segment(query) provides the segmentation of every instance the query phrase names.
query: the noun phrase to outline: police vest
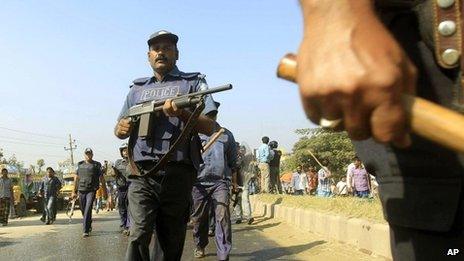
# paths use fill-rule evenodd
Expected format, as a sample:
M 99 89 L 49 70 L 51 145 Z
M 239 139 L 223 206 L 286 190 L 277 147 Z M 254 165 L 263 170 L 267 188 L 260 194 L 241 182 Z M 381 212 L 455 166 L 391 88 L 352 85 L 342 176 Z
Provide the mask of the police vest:
M 125 159 L 118 159 L 115 163 L 114 167 L 118 173 L 118 175 L 116 177 L 116 184 L 118 187 L 118 189 L 127 189 L 128 184 L 127 179 L 130 175 L 130 173 L 129 162 Z
M 163 100 L 174 97 L 178 95 L 184 95 L 189 93 L 198 91 L 199 82 L 204 76 L 198 73 L 184 73 L 179 71 L 175 76 L 170 74 L 166 76 L 166 81 L 162 82 L 155 81 L 154 77 L 150 78 L 142 78 L 134 81 L 128 98 L 129 102 L 132 106 L 146 102 Z M 133 158 L 134 162 L 148 160 L 159 160 L 162 156 L 168 152 L 172 144 L 179 136 L 185 124 L 177 117 L 166 117 L 162 111 L 155 114 L 150 127 L 151 132 L 150 136 L 144 137 L 138 137 L 133 148 Z M 184 144 L 180 144 L 175 153 L 174 151 L 172 161 L 189 161 L 198 160 L 200 148 L 197 135 L 194 135 L 193 139 Z M 192 151 L 195 154 L 192 159 Z
M 99 177 L 101 173 L 101 165 L 100 163 L 95 161 L 88 163 L 84 162 L 86 161 L 82 161 L 78 163 L 78 165 L 77 174 L 79 178 L 78 189 L 80 191 L 86 192 L 91 191 L 96 191 L 99 187 Z

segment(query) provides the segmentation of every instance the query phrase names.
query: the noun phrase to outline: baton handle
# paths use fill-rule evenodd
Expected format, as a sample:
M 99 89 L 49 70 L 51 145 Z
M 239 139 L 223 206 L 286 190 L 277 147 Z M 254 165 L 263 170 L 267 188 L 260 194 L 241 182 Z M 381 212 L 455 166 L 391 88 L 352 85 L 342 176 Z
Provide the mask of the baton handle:
M 204 154 L 216 141 L 225 131 L 225 130 L 226 129 L 222 128 L 214 134 L 213 135 L 207 144 L 203 147 L 203 151 L 202 154 Z
M 409 118 L 409 124 L 413 133 L 450 149 L 459 153 L 464 153 L 464 116 L 456 112 L 421 98 L 412 96 L 404 93 L 402 97 L 405 108 Z M 277 76 L 289 81 L 296 82 L 297 70 L 297 66 L 296 55 L 290 53 L 281 59 L 277 71 Z

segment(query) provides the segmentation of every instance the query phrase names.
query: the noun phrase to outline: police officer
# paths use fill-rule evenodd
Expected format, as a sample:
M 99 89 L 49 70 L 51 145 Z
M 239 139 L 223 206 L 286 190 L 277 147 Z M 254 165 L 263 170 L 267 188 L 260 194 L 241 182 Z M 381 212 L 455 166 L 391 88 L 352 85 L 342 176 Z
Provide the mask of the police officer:
M 102 174 L 102 167 L 101 163 L 93 160 L 93 152 L 91 148 L 86 148 L 84 152 L 85 154 L 85 160 L 79 162 L 77 166 L 77 173 L 74 180 L 75 187 L 73 191 L 72 198 L 76 197 L 77 192 L 79 192 L 79 206 L 82 213 L 83 219 L 83 237 L 88 237 L 92 229 L 92 206 L 95 199 L 95 195 L 98 188 L 102 184 L 105 195 L 106 189 L 104 177 Z
M 121 221 L 120 225 L 121 231 L 124 235 L 129 235 L 129 231 L 130 223 L 128 212 L 128 199 L 127 194 L 130 183 L 128 179 L 130 175 L 130 169 L 128 159 L 128 146 L 126 142 L 120 146 L 119 150 L 122 158 L 117 160 L 116 161 L 113 168 L 116 178 L 116 182 L 118 193 L 118 209 L 120 216 Z
M 460 249 L 462 258 L 464 242 L 464 157 L 409 133 L 405 112 L 400 96 L 402 92 L 411 93 L 459 111 L 464 112 L 464 95 L 462 66 L 461 17 L 461 1 L 451 0 L 349 0 L 329 1 L 301 0 L 304 22 L 304 37 L 298 54 L 298 81 L 304 107 L 308 117 L 315 122 L 334 126 L 342 119 L 344 127 L 355 142 L 356 150 L 369 172 L 375 171 L 379 185 L 379 193 L 386 219 L 390 226 L 391 247 L 394 260 L 442 260 L 450 249 Z
M 233 135 L 229 130 L 225 129 L 225 131 L 212 145 L 203 155 L 203 159 L 204 163 L 200 165 L 199 174 L 192 191 L 193 205 L 193 212 L 192 217 L 193 225 L 193 236 L 196 247 L 193 254 L 197 258 L 201 258 L 205 256 L 205 248 L 208 243 L 208 231 L 211 211 L 213 209 L 215 226 L 215 239 L 217 250 L 217 256 L 218 260 L 228 260 L 230 251 L 232 246 L 232 238 L 230 214 L 229 206 L 230 198 L 229 191 L 232 185 L 234 190 L 237 188 L 236 177 L 232 175 L 236 168 L 237 154 L 237 149 L 235 140 Z M 217 111 L 212 111 L 206 115 L 215 121 L 217 116 Z M 200 135 L 203 144 L 207 144 L 211 137 L 204 135 Z
M 183 127 L 192 113 L 192 109 L 180 109 L 175 106 L 170 99 L 177 94 L 181 95 L 206 89 L 207 85 L 203 75 L 196 73 L 184 73 L 177 68 L 176 64 L 179 54 L 177 46 L 178 36 L 164 30 L 152 34 L 148 40 L 148 59 L 153 70 L 153 76 L 134 80 L 119 117 L 115 130 L 115 135 L 123 140 L 131 135 L 129 152 L 138 172 L 148 173 L 169 150 L 172 144 L 181 133 Z M 192 135 L 187 141 L 179 145 L 171 156 L 168 163 L 160 171 L 143 176 L 136 176 L 132 178 L 128 193 L 130 217 L 132 221 L 126 259 L 131 260 L 148 260 L 149 256 L 148 247 L 152 232 L 156 228 L 155 233 L 166 260 L 180 260 L 182 253 L 186 231 L 186 225 L 188 220 L 191 191 L 201 159 L 200 150 L 201 145 L 197 135 Z M 149 128 L 151 134 L 145 137 L 139 137 L 137 132 L 130 132 L 138 127 L 125 117 L 130 107 L 148 101 L 166 99 L 162 113 L 154 114 Z M 215 109 L 215 105 L 210 95 L 205 100 L 205 108 L 196 123 L 194 131 L 210 135 L 215 131 L 215 122 L 203 115 Z

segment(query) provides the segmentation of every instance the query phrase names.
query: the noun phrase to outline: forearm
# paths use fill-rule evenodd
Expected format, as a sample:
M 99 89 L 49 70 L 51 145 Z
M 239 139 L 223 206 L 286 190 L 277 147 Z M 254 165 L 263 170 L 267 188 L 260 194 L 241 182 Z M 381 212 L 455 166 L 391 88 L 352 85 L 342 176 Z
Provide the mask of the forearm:
M 233 171 L 232 176 L 232 183 L 234 187 L 237 186 L 237 171 Z
M 76 176 L 74 179 L 74 186 L 73 191 L 76 192 L 77 192 L 78 188 L 78 184 L 79 178 Z
M 375 14 L 374 7 L 374 0 L 338 0 L 334 1 L 320 0 L 300 0 L 301 10 L 302 8 L 303 17 L 305 22 L 321 20 L 332 20 L 343 19 L 347 18 L 356 17 L 360 18 L 369 15 Z M 312 25 L 310 24 L 305 24 L 305 29 Z
M 197 123 L 195 127 L 195 130 L 200 133 L 210 136 L 216 131 L 216 127 L 217 125 L 215 121 L 203 115 L 200 115 L 197 121 Z M 192 113 L 184 109 L 179 117 L 183 122 L 187 122 L 190 117 Z

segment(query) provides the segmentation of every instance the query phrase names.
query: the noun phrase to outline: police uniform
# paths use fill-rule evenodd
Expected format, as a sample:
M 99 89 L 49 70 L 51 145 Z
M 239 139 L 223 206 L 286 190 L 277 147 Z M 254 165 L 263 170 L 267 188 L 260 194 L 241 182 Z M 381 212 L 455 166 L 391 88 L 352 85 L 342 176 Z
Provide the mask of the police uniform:
M 130 225 L 130 221 L 128 213 L 128 190 L 130 183 L 128 179 L 130 175 L 130 168 L 129 163 L 127 158 L 117 159 L 114 165 L 114 169 L 116 173 L 116 183 L 118 191 L 118 209 L 121 221 L 120 225 L 121 229 L 125 230 L 129 229 Z
M 385 217 L 390 226 L 392 253 L 394 260 L 441 260 L 446 257 L 448 249 L 459 249 L 464 253 L 464 209 L 463 205 L 464 157 L 417 136 L 413 136 L 412 148 L 402 149 L 376 143 L 371 140 L 355 142 L 357 152 L 370 173 L 375 173 L 379 186 L 379 191 Z M 438 63 L 456 63 L 455 57 L 445 56 L 451 51 L 437 52 L 437 37 L 446 32 L 442 30 L 433 17 L 434 11 L 449 11 L 458 2 L 453 0 L 376 0 L 377 9 L 381 18 L 386 26 L 399 42 L 418 69 L 417 95 L 455 110 L 464 111 L 460 71 L 459 67 L 446 68 Z
M 179 145 L 169 160 L 164 169 L 153 175 L 131 177 L 131 185 L 128 192 L 131 223 L 129 242 L 126 259 L 131 260 L 147 260 L 149 256 L 149 245 L 153 229 L 156 228 L 155 232 L 166 260 L 180 260 L 182 253 L 186 231 L 186 226 L 189 216 L 189 208 L 192 188 L 201 159 L 200 149 L 201 145 L 197 135 L 193 135 L 186 143 Z M 156 100 L 161 100 L 207 89 L 207 85 L 203 75 L 199 73 L 185 73 L 174 67 L 160 82 L 154 77 L 147 77 L 134 80 L 118 120 L 124 118 L 129 108 L 140 103 Z M 136 137 L 133 147 L 128 149 L 137 168 L 143 171 L 150 170 L 169 150 L 172 144 L 180 134 L 185 124 L 177 117 L 167 117 L 161 112 L 154 115 L 153 125 L 149 126 L 150 130 L 150 136 L 144 137 Z M 216 109 L 212 98 L 209 94 L 205 99 L 205 107 L 202 113 L 205 114 Z M 148 42 L 161 35 L 174 37 L 176 44 L 178 37 L 165 31 L 161 31 L 153 34 Z
M 225 131 L 208 150 L 204 153 L 203 158 L 204 163 L 200 165 L 198 177 L 192 191 L 193 205 L 194 210 L 192 216 L 194 241 L 197 248 L 204 250 L 208 242 L 208 232 L 209 214 L 213 209 L 215 225 L 215 239 L 217 250 L 217 256 L 218 260 L 227 260 L 232 246 L 232 237 L 229 204 L 230 197 L 229 192 L 233 170 L 236 166 L 237 156 L 237 149 L 234 137 L 229 130 L 225 129 Z M 204 135 L 200 135 L 203 144 L 208 143 L 211 137 Z
M 89 233 L 92 229 L 92 206 L 95 199 L 96 192 L 99 187 L 99 180 L 102 173 L 102 166 L 100 162 L 94 161 L 90 161 L 92 162 L 80 161 L 77 166 L 77 175 L 79 178 L 78 182 L 79 202 L 80 209 L 83 217 L 83 233 Z

